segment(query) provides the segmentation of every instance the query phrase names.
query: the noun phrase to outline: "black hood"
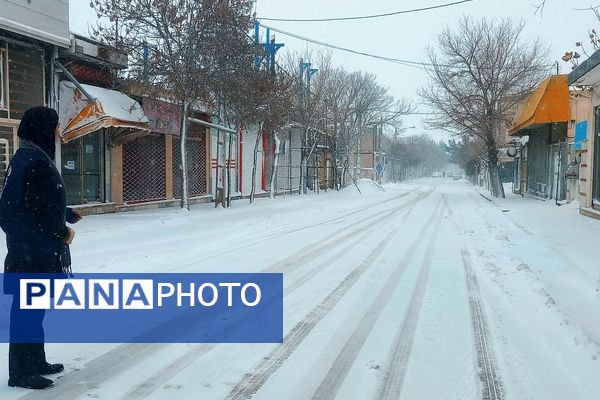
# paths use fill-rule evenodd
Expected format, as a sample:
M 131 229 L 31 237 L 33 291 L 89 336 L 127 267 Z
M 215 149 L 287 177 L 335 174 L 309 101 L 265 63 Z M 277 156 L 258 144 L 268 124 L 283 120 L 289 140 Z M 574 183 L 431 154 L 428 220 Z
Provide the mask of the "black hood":
M 24 139 L 31 141 L 41 148 L 53 161 L 55 158 L 55 131 L 59 120 L 57 112 L 53 109 L 45 107 L 34 107 L 29 109 L 25 112 L 18 129 L 18 137 Z

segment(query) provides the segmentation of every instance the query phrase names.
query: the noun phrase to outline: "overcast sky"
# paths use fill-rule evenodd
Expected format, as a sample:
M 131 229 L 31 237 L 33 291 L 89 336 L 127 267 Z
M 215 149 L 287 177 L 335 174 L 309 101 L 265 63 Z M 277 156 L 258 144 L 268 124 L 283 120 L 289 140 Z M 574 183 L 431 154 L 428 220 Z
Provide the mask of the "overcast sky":
M 579 11 L 574 8 L 589 8 L 591 0 L 548 0 L 542 15 L 534 15 L 536 0 L 476 0 L 447 8 L 367 20 L 310 23 L 268 22 L 263 23 L 294 33 L 324 42 L 373 54 L 396 58 L 425 61 L 424 50 L 444 26 L 454 27 L 462 15 L 477 17 L 507 17 L 526 20 L 526 39 L 541 37 L 551 47 L 550 62 L 560 61 L 561 73 L 569 73 L 570 65 L 560 60 L 565 51 L 574 49 L 576 41 L 582 41 L 589 53 L 588 28 L 600 28 L 600 23 L 591 11 Z M 439 5 L 457 0 L 305 0 L 301 1 L 281 0 L 258 0 L 256 7 L 258 17 L 291 18 L 321 18 L 376 14 Z M 426 73 L 418 69 L 334 50 L 332 54 L 334 63 L 342 65 L 349 70 L 364 70 L 376 74 L 380 82 L 389 88 L 393 96 L 411 99 L 420 111 L 428 111 L 421 103 L 416 92 L 427 80 Z M 89 26 L 96 24 L 96 16 L 86 0 L 70 0 L 70 22 L 72 31 L 86 34 Z M 318 50 L 320 46 L 304 42 L 278 33 L 276 41 L 286 43 L 282 51 L 311 49 Z M 406 134 L 425 132 L 423 116 L 414 115 L 406 118 L 405 126 L 416 126 L 416 129 L 407 130 Z M 446 138 L 445 134 L 429 131 L 430 135 L 437 138 Z

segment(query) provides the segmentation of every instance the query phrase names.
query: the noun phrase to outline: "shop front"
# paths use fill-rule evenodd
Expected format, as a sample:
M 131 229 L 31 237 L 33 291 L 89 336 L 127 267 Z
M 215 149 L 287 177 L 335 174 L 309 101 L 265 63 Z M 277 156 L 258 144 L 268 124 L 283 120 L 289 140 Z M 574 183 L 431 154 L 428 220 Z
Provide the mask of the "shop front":
M 556 199 L 557 201 L 564 200 L 566 196 L 566 185 L 564 174 L 568 163 L 566 151 L 568 146 L 568 127 L 570 107 L 570 96 L 567 81 L 567 75 L 556 75 L 548 78 L 537 87 L 526 100 L 517 113 L 513 127 L 509 132 L 511 136 L 528 137 L 528 139 L 519 141 L 524 144 L 519 158 L 518 169 L 518 177 L 520 189 L 533 196 Z
M 111 171 L 111 149 L 145 135 L 149 132 L 149 122 L 138 103 L 121 92 L 89 85 L 77 85 L 63 80 L 60 84 L 60 105 L 59 109 L 61 134 L 63 141 L 61 155 L 61 168 L 67 191 L 67 200 L 70 205 L 111 202 L 113 198 L 111 179 L 123 180 L 122 171 Z

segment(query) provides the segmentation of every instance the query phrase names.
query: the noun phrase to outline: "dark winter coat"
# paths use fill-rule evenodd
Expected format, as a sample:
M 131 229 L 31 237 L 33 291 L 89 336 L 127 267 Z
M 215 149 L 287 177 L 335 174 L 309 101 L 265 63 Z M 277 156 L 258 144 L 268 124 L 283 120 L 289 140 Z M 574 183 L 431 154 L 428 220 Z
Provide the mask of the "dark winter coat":
M 62 179 L 53 162 L 54 152 L 54 132 L 59 118 L 53 110 L 39 107 L 33 114 L 26 112 L 19 128 L 20 147 L 14 155 L 6 172 L 4 185 L 0 199 L 0 226 L 6 234 L 8 254 L 5 263 L 5 272 L 17 272 L 21 273 L 38 272 L 54 273 L 68 271 L 70 267 L 70 257 L 68 245 L 63 242 L 69 233 L 65 221 L 74 222 L 75 218 L 71 209 L 66 207 L 66 193 Z

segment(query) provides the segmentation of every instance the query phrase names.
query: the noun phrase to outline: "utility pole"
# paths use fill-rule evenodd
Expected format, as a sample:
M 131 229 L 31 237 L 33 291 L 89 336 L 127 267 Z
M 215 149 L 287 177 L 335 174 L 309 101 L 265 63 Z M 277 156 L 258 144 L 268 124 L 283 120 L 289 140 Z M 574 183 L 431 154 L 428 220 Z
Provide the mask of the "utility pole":
M 255 16 L 254 36 L 255 44 L 257 49 L 264 45 L 264 50 L 265 56 L 261 57 L 257 56 L 255 59 L 255 66 L 258 70 L 264 62 L 267 69 L 269 71 L 273 74 L 275 73 L 275 66 L 276 54 L 281 48 L 285 46 L 283 43 L 276 43 L 275 36 L 271 37 L 270 27 L 266 29 L 266 36 L 264 44 L 260 43 L 260 24 Z
M 318 72 L 318 69 L 314 68 L 308 68 L 307 73 L 307 87 L 309 95 L 310 95 L 311 91 L 311 79 L 313 75 L 317 72 Z M 309 62 L 309 66 L 311 65 Z
M 310 69 L 311 63 L 307 63 L 302 59 L 300 59 L 299 67 L 300 75 L 300 92 L 301 100 L 305 99 L 304 98 L 304 91 L 305 79 L 306 71 Z
M 304 137 L 302 141 L 301 152 L 300 181 L 300 193 L 298 194 L 306 193 L 308 181 L 308 162 L 307 158 L 308 138 L 308 127 L 306 127 Z M 301 107 L 304 106 L 305 99 L 310 99 L 310 90 L 307 91 L 307 97 L 305 97 L 305 76 L 308 84 L 309 71 L 312 63 L 306 62 L 302 59 L 300 59 L 299 67 L 300 77 L 300 101 Z

